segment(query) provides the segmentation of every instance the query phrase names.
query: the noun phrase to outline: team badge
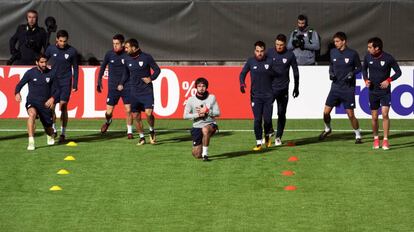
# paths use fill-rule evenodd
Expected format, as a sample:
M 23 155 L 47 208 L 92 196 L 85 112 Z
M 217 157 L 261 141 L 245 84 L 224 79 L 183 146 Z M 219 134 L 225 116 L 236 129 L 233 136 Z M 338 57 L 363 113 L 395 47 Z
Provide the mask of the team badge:
M 33 81 L 37 81 L 36 77 L 35 79 L 34 77 Z
M 114 60 L 109 61 L 112 63 L 114 63 Z
M 286 63 L 288 61 L 286 60 L 288 59 L 284 58 L 282 60 L 283 63 Z
M 130 67 L 132 67 L 132 64 L 127 65 Z
M 345 63 L 348 63 L 349 62 L 349 58 L 345 58 Z
M 264 66 L 266 70 L 267 69 L 269 68 L 269 64 L 265 64 Z
M 373 61 L 370 61 L 369 64 L 373 64 Z
M 48 84 L 50 80 L 50 78 L 49 77 L 45 77 L 47 78 L 45 79 Z
M 253 66 L 253 69 L 257 69 L 257 66 Z
M 124 59 L 121 59 L 122 64 L 124 64 Z
M 58 55 L 56 53 L 52 55 L 55 57 Z
M 64 54 L 65 59 L 68 59 L 69 58 L 69 54 Z
M 385 65 L 385 61 L 380 61 L 381 66 L 384 66 Z
M 140 67 L 142 67 L 144 63 L 143 61 L 139 61 L 138 63 Z
M 336 58 L 334 58 L 333 61 L 336 62 Z

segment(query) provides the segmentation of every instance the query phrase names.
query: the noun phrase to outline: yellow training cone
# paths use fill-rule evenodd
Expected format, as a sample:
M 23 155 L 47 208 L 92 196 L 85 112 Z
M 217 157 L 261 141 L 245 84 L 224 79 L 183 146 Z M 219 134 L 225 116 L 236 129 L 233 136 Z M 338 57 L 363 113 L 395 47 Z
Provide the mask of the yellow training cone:
M 69 155 L 65 157 L 64 160 L 67 161 L 74 161 L 75 159 L 75 157 L 71 155 Z
M 77 143 L 73 141 L 71 141 L 67 143 L 66 146 L 74 147 L 77 146 Z
M 55 185 L 56 186 L 53 186 L 48 190 L 53 191 L 59 191 L 63 189 L 59 186 Z
M 69 174 L 69 171 L 65 169 L 62 169 L 58 171 L 57 174 L 61 175 L 65 175 Z

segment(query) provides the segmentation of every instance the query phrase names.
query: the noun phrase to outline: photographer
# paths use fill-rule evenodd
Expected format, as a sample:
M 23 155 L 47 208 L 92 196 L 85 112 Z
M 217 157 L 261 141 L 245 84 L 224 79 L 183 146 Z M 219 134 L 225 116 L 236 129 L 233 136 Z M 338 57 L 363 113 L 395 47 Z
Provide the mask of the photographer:
M 296 57 L 298 65 L 314 65 L 315 63 L 316 52 L 320 50 L 320 45 L 319 36 L 317 32 L 313 29 L 308 26 L 308 18 L 304 15 L 299 15 L 297 21 L 297 28 L 291 33 L 289 41 L 287 45 L 288 50 L 292 50 Z
M 40 54 L 43 48 L 45 51 L 47 43 L 47 34 L 44 28 L 38 26 L 38 15 L 37 11 L 33 10 L 28 10 L 26 16 L 27 24 L 23 24 L 18 26 L 15 34 L 11 37 L 9 41 L 11 57 L 7 63 L 9 65 L 35 65 L 36 56 Z

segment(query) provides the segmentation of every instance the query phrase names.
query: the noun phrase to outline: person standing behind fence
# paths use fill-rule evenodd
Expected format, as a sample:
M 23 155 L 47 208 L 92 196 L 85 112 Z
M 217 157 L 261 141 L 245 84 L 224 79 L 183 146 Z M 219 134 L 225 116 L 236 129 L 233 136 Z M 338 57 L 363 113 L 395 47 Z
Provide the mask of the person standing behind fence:
M 18 26 L 16 31 L 14 35 L 10 38 L 9 42 L 11 57 L 7 64 L 10 65 L 35 65 L 36 56 L 42 52 L 42 49 L 45 50 L 47 45 L 47 34 L 44 28 L 38 26 L 38 12 L 32 9 L 26 12 L 26 17 L 27 23 Z
M 308 24 L 308 18 L 304 15 L 300 14 L 297 19 L 297 27 L 291 34 L 287 46 L 287 50 L 292 50 L 296 57 L 298 65 L 314 65 L 316 60 L 316 54 L 320 49 L 320 43 L 319 34 L 312 28 Z

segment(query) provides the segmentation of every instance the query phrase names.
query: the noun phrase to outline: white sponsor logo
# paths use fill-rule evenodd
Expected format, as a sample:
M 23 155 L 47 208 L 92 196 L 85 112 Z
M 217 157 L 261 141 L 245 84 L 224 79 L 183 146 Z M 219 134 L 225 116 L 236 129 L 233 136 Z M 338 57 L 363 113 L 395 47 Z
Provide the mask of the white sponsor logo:
M 354 105 L 354 103 L 351 103 L 350 106 L 353 107 Z
M 34 77 L 33 81 L 37 81 L 36 77 L 35 79 Z
M 265 64 L 264 66 L 266 70 L 267 69 L 269 68 L 269 64 Z
M 140 67 L 142 67 L 144 63 L 143 61 L 139 61 L 138 63 Z
M 253 69 L 257 69 L 257 66 L 253 66 Z
M 109 102 L 110 100 L 110 98 L 107 98 L 106 102 Z
M 251 104 L 253 108 L 255 104 L 254 103 L 253 101 Z
M 127 65 L 130 67 L 132 67 L 132 64 Z
M 369 64 L 373 64 L 373 61 L 370 61 Z
M 304 37 L 307 37 L 308 35 L 308 33 L 306 33 L 305 32 Z
M 345 63 L 348 63 L 349 62 L 349 58 L 345 58 Z
M 112 63 L 114 63 L 114 60 L 109 61 Z
M 52 55 L 56 57 L 58 55 L 56 53 Z
M 69 54 L 64 54 L 65 59 L 68 59 L 69 58 Z
M 385 65 L 385 61 L 380 61 L 381 66 L 384 66 Z
M 121 59 L 122 64 L 124 64 L 124 59 Z
M 50 79 L 49 77 L 46 77 L 46 82 L 49 83 Z
M 336 62 L 336 58 L 332 60 L 334 61 L 335 62 Z
M 282 60 L 283 63 L 286 63 L 288 61 L 286 60 L 288 59 L 284 58 Z

